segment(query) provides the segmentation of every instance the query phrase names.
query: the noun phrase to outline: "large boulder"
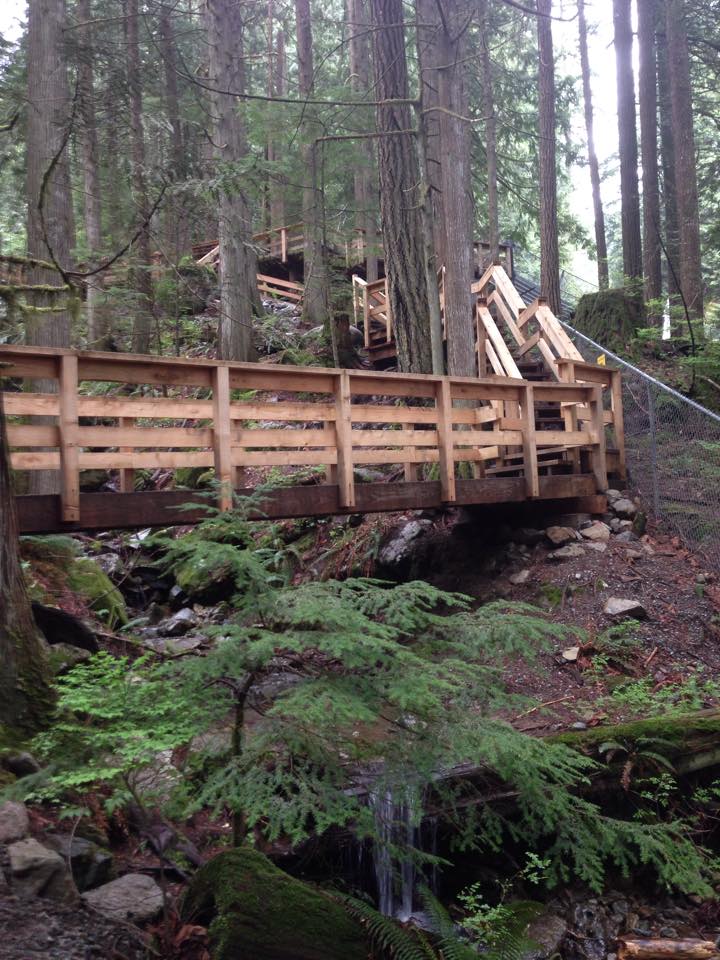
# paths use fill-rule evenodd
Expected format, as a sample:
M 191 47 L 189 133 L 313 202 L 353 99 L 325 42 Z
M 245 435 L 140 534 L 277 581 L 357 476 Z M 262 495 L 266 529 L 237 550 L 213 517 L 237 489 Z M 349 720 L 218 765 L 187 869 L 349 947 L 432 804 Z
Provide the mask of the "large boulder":
M 163 905 L 163 896 L 161 888 L 152 878 L 142 874 L 126 874 L 118 879 L 82 894 L 84 902 L 103 915 L 115 920 L 128 920 L 135 923 L 140 923 L 152 920 L 161 912 Z
M 58 853 L 45 847 L 32 837 L 11 844 L 8 848 L 12 893 L 18 897 L 27 898 L 37 896 L 68 903 L 74 902 L 77 898 L 77 891 L 63 859 Z
M 275 866 L 263 855 L 251 847 L 243 847 L 220 854 L 199 870 L 193 880 L 183 907 L 183 914 L 189 921 L 209 924 L 212 960 L 368 960 L 369 946 L 360 924 L 351 918 L 341 905 L 311 886 L 291 877 Z
M 0 805 L 0 844 L 7 844 L 23 839 L 29 831 L 29 820 L 27 810 L 22 803 L 7 801 Z
M 61 855 L 65 863 L 69 863 L 75 883 L 81 892 L 106 883 L 111 880 L 113 869 L 113 855 L 89 840 L 78 836 L 72 837 L 68 834 L 47 834 L 44 839 L 47 845 Z

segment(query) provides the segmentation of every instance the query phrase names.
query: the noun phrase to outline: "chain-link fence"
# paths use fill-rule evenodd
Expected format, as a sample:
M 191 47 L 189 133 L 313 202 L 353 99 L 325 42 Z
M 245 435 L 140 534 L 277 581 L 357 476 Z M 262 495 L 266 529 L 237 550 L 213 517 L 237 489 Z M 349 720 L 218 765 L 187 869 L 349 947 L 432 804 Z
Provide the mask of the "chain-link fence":
M 653 378 L 577 331 L 567 323 L 562 323 L 587 361 L 596 362 L 601 355 L 605 355 L 607 363 L 622 370 L 624 418 L 629 487 L 640 495 L 647 511 L 706 558 L 713 567 L 720 568 L 720 417 Z

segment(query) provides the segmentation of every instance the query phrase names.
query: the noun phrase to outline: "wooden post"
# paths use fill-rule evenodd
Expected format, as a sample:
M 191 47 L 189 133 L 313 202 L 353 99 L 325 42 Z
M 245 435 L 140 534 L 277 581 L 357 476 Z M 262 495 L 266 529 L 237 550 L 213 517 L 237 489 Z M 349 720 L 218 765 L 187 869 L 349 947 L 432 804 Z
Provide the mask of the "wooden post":
M 404 465 L 404 479 L 407 483 L 419 480 L 418 473 L 418 469 L 419 465 L 415 462 L 406 462 Z M 401 428 L 405 431 L 409 431 L 414 432 L 414 423 L 404 423 Z M 409 448 L 414 455 L 417 448 L 413 447 Z
M 478 297 L 475 308 L 476 324 L 476 332 L 477 340 L 476 344 L 478 369 L 478 378 L 484 378 L 487 374 L 487 354 L 486 347 L 487 335 L 484 324 L 481 317 L 480 307 L 482 298 Z
M 79 456 L 78 445 L 78 355 L 62 354 L 59 361 L 59 420 L 61 475 L 61 520 L 66 523 L 79 522 L 80 514 Z
M 526 492 L 528 498 L 536 498 L 540 495 L 536 439 L 534 392 L 533 386 L 528 384 L 525 388 L 524 397 L 522 404 L 523 436 L 523 455 Z
M 386 342 L 391 342 L 393 334 L 392 327 L 392 316 L 389 298 L 387 278 L 385 278 L 383 290 L 385 299 L 386 331 Z
M 615 439 L 619 453 L 619 470 L 621 479 L 625 480 L 627 475 L 625 441 L 624 419 L 622 393 L 622 373 L 618 370 L 612 370 L 610 386 L 611 392 L 611 405 L 613 416 L 613 424 Z
M 591 414 L 590 426 L 594 441 L 592 449 L 591 460 L 592 469 L 599 493 L 608 490 L 606 455 L 605 430 L 603 412 L 602 385 L 598 384 L 587 389 L 591 397 L 589 405 Z
M 337 464 L 328 464 L 325 470 L 326 482 L 329 484 L 338 484 L 338 473 Z M 323 425 L 325 429 L 334 429 L 335 425 L 334 421 L 325 421 Z
M 280 230 L 281 260 L 285 264 L 287 261 L 287 227 L 281 227 Z
M 450 381 L 446 376 L 437 382 L 436 391 L 436 403 L 438 414 L 438 426 L 439 477 L 441 488 L 441 501 L 446 502 L 454 502 L 456 498 L 452 421 L 452 397 Z
M 134 492 L 135 476 L 135 471 L 131 468 L 120 468 L 119 473 L 119 489 L 121 493 Z M 135 418 L 120 417 L 118 422 L 120 428 L 130 428 L 134 427 L 136 423 Z M 132 453 L 135 449 L 131 447 L 120 447 L 119 450 L 124 453 Z
M 229 367 L 225 365 L 217 365 L 212 371 L 213 407 L 213 434 L 214 464 L 216 480 L 220 486 L 218 505 L 222 511 L 231 510 L 233 499 L 233 473 L 231 455 L 231 428 L 230 403 Z
M 578 431 L 578 408 L 576 403 L 569 407 L 561 408 L 565 430 L 568 431 Z M 560 364 L 559 369 L 561 381 L 570 383 L 574 383 L 576 380 L 574 363 L 571 362 L 566 364 Z M 579 473 L 581 460 L 579 448 L 569 448 L 566 453 L 569 460 L 572 464 L 574 473 Z
M 337 467 L 337 479 L 339 490 L 339 503 L 341 507 L 350 508 L 355 507 L 355 495 L 353 465 L 352 441 L 351 399 L 350 380 L 348 371 L 344 370 L 336 377 L 335 388 Z
M 370 347 L 370 317 L 369 290 L 366 283 L 363 287 L 363 317 L 364 329 L 365 347 L 366 349 Z

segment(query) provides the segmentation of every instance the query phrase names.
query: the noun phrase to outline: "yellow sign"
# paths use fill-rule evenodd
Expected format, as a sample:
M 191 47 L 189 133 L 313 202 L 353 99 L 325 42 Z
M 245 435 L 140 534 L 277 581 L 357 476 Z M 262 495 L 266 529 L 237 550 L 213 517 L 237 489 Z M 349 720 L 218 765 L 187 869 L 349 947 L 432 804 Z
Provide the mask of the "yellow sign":
M 606 364 L 606 356 L 605 354 L 601 354 L 598 358 L 597 360 L 597 364 L 603 366 L 607 365 Z

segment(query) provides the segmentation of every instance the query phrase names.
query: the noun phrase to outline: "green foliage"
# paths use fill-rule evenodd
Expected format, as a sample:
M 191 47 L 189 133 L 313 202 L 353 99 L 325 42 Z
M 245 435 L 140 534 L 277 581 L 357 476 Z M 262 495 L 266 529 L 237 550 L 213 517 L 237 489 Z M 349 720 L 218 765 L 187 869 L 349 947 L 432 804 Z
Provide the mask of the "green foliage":
M 102 784 L 115 804 L 132 789 L 132 777 L 156 764 L 158 753 L 189 744 L 189 775 L 175 788 L 175 801 L 189 810 L 205 806 L 233 813 L 237 842 L 251 826 L 272 840 L 282 836 L 294 843 L 335 826 L 352 827 L 360 837 L 376 837 L 375 822 L 363 799 L 371 784 L 373 791 L 403 784 L 419 800 L 428 789 L 457 831 L 459 845 L 499 849 L 508 834 L 531 848 L 550 844 L 550 883 L 577 876 L 598 889 L 608 861 L 627 873 L 639 862 L 654 866 L 663 884 L 706 892 L 704 857 L 675 824 L 645 825 L 605 818 L 594 804 L 574 794 L 595 770 L 594 762 L 562 744 L 533 739 L 495 717 L 517 703 L 505 688 L 503 663 L 530 659 L 572 635 L 570 630 L 546 620 L 538 610 L 526 604 L 496 602 L 474 609 L 469 598 L 416 581 L 395 586 L 369 579 L 315 582 L 289 588 L 253 549 L 247 517 L 258 508 L 252 500 L 228 515 L 213 512 L 180 541 L 160 539 L 170 570 L 226 567 L 234 584 L 233 613 L 228 622 L 206 629 L 215 644 L 206 655 L 159 663 L 147 660 L 132 664 L 102 655 L 62 679 L 58 723 L 38 741 L 37 749 L 56 763 L 48 789 L 56 794 Z M 487 801 L 483 781 L 451 774 L 469 763 L 516 792 L 515 814 L 507 819 Z M 228 750 L 206 763 L 197 736 L 224 723 L 228 732 Z M 251 728 L 244 724 L 250 705 L 255 713 Z
M 706 678 L 700 665 L 688 676 L 680 680 L 659 685 L 651 678 L 643 678 L 626 682 L 619 686 L 613 691 L 611 699 L 615 707 L 619 707 L 643 716 L 680 714 L 700 709 L 720 700 L 720 683 L 713 678 Z

